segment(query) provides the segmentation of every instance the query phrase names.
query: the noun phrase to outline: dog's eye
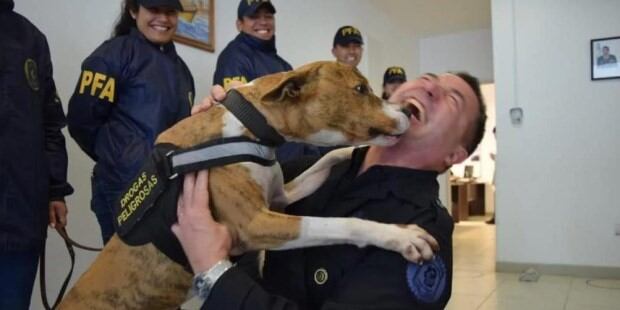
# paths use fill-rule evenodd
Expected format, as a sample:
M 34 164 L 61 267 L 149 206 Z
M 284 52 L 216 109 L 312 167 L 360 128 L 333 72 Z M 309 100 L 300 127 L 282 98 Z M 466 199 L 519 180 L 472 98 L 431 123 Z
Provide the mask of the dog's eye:
M 369 89 L 366 85 L 362 84 L 360 84 L 355 87 L 355 91 L 361 94 L 365 94 L 364 95 L 369 93 Z

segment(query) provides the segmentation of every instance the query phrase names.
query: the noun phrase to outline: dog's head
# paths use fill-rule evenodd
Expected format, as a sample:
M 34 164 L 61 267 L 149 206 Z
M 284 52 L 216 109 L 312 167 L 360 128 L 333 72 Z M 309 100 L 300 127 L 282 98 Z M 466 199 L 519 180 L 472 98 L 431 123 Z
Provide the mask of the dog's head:
M 354 67 L 334 62 L 314 62 L 292 71 L 269 75 L 255 80 L 247 86 L 237 89 L 264 114 L 270 124 L 288 140 L 305 142 L 323 146 L 368 144 L 381 145 L 391 145 L 397 141 L 397 137 L 404 133 L 409 127 L 409 116 L 404 113 L 398 105 L 388 103 L 373 94 L 366 78 Z

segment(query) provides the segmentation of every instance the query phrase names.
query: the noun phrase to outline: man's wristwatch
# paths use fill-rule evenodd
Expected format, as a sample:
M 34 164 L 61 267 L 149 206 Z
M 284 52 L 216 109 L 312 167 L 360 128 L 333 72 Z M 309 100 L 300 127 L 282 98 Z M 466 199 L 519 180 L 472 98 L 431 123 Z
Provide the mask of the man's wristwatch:
M 213 266 L 209 270 L 201 272 L 195 275 L 193 279 L 193 285 L 192 287 L 194 291 L 204 302 L 208 297 L 216 281 L 220 278 L 222 274 L 232 267 L 233 265 L 228 259 L 224 259 L 219 261 Z

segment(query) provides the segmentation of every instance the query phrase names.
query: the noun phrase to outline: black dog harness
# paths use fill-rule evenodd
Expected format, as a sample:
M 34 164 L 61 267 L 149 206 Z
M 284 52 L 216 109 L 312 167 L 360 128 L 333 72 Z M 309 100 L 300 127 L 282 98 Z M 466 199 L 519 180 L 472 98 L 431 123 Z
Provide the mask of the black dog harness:
M 242 136 L 220 138 L 186 149 L 181 149 L 172 144 L 158 144 L 145 162 L 141 170 L 120 197 L 116 206 L 114 222 L 119 236 L 126 244 L 133 246 L 143 245 L 151 242 L 169 258 L 184 266 L 188 266 L 188 262 L 179 242 L 170 229 L 177 220 L 176 210 L 178 196 L 182 189 L 182 176 L 186 173 L 241 162 L 253 162 L 263 166 L 271 166 L 276 163 L 275 147 L 285 142 L 284 138 L 271 127 L 261 113 L 235 90 L 230 90 L 222 104 L 256 136 L 258 140 Z

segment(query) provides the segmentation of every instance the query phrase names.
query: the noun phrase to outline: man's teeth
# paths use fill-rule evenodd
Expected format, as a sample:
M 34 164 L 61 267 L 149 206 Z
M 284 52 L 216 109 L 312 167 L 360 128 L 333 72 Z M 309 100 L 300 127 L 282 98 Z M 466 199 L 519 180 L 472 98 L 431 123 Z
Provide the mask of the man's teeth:
M 416 100 L 412 98 L 405 101 L 411 105 L 412 115 L 414 117 L 418 120 L 422 122 L 424 122 L 423 110 L 423 106 Z
M 158 31 L 168 31 L 169 29 L 169 27 L 161 26 L 153 26 L 154 29 Z

